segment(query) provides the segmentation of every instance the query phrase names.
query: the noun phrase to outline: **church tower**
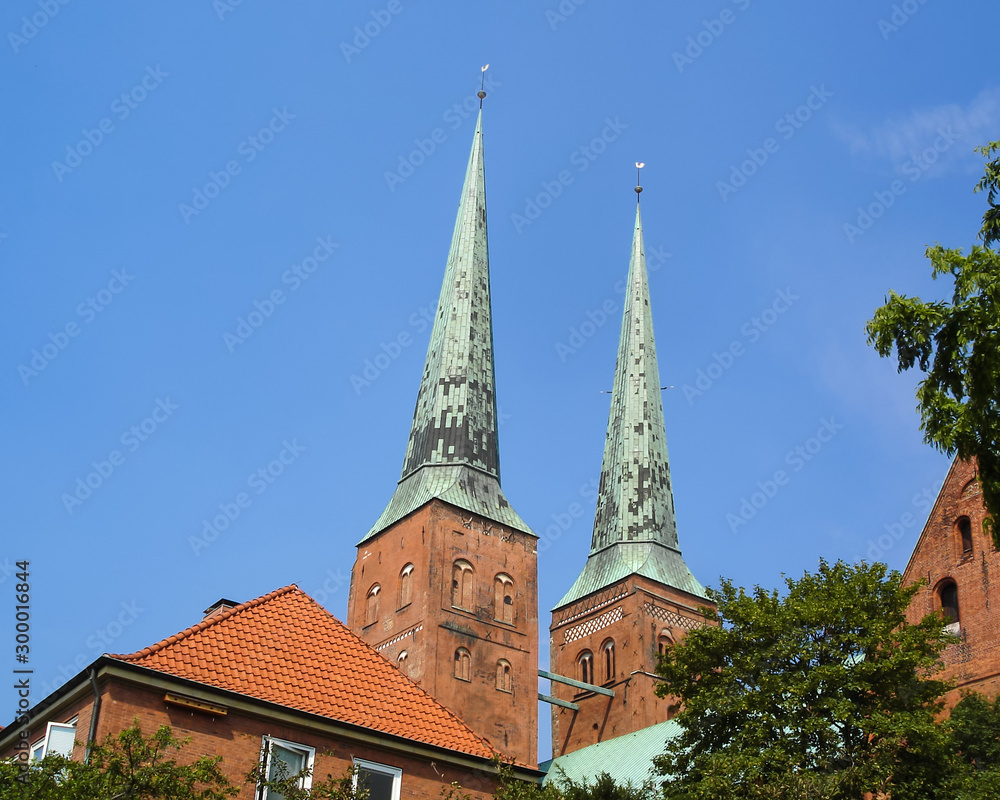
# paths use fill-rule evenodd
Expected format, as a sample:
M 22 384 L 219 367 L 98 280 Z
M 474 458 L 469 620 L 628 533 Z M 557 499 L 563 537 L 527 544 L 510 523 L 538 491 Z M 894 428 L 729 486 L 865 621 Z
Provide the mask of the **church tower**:
M 500 484 L 483 156 L 482 113 L 480 109 L 400 480 L 387 507 L 360 543 L 352 572 L 347 625 L 501 751 L 523 764 L 537 764 L 537 690 L 538 644 L 536 536 L 506 500 Z
M 550 644 L 551 672 L 574 681 L 576 685 L 553 681 L 553 694 L 560 703 L 552 708 L 553 755 L 557 756 L 665 721 L 677 710 L 672 701 L 655 697 L 657 656 L 703 620 L 698 607 L 713 606 L 682 558 L 678 543 L 643 243 L 641 219 L 637 205 L 623 316 L 591 548 L 584 570 L 553 611 Z

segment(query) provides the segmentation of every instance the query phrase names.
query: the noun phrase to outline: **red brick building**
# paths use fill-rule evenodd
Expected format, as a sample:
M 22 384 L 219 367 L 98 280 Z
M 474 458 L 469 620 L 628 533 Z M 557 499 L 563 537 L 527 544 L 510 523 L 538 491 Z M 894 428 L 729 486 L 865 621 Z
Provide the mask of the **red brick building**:
M 949 620 L 949 628 L 959 639 L 945 649 L 942 658 L 945 666 L 943 676 L 955 682 L 958 689 L 950 695 L 951 702 L 957 701 L 959 690 L 972 690 L 992 697 L 1000 693 L 1000 586 L 993 587 L 993 580 L 1000 577 L 1000 555 L 981 525 L 986 514 L 973 463 L 954 460 L 904 572 L 904 580 L 907 584 L 922 580 L 925 584 L 913 598 L 909 611 L 910 620 L 914 623 L 928 613 L 939 611 Z
M 477 125 L 400 480 L 387 507 L 360 544 L 352 573 L 348 615 L 348 626 L 505 754 L 523 764 L 537 764 L 537 694 L 538 645 L 536 536 L 511 507 L 500 486 L 481 112 Z
M 493 747 L 294 585 L 242 604 L 216 603 L 197 624 L 138 652 L 101 657 L 33 710 L 27 726 L 16 723 L 0 731 L 0 755 L 16 756 L 22 740 L 35 758 L 52 749 L 83 760 L 87 741 L 99 741 L 126 728 L 137 718 L 148 735 L 161 725 L 170 725 L 179 738 L 191 738 L 181 754 L 192 761 L 202 755 L 222 755 L 224 772 L 237 784 L 259 762 L 273 775 L 282 763 L 291 775 L 306 767 L 319 778 L 342 775 L 353 765 L 370 784 L 372 800 L 438 799 L 453 780 L 477 800 L 491 796 L 496 787 Z M 239 794 L 245 800 L 259 797 L 252 784 Z M 519 768 L 522 777 L 538 780 L 538 772 Z
M 655 697 L 657 656 L 704 620 L 698 608 L 712 606 L 703 587 L 690 572 L 679 550 L 648 287 L 641 219 L 637 208 L 623 317 L 591 550 L 583 571 L 554 610 L 550 630 L 550 661 L 553 678 L 552 740 L 555 757 L 668 720 L 676 710 L 675 703 Z

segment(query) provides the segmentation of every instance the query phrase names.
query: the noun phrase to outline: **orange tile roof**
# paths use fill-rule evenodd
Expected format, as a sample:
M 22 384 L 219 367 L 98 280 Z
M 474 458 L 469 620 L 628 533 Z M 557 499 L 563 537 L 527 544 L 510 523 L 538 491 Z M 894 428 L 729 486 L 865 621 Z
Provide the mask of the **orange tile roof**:
M 220 613 L 135 654 L 110 656 L 116 659 L 280 705 L 432 745 L 487 758 L 496 755 L 487 742 L 294 584 Z

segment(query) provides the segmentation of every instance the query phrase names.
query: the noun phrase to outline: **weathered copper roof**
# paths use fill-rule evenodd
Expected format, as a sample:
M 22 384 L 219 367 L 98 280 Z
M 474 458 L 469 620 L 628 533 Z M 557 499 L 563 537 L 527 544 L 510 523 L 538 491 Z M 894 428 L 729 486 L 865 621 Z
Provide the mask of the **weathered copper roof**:
M 582 573 L 557 608 L 599 590 L 631 574 L 640 574 L 699 597 L 705 597 L 705 588 L 693 577 L 679 550 L 650 303 L 640 211 L 637 206 L 623 316 L 590 555 Z
M 653 767 L 653 758 L 663 754 L 669 741 L 680 735 L 682 729 L 675 719 L 647 727 L 634 732 L 593 744 L 543 763 L 540 768 L 547 772 L 544 782 L 559 785 L 568 779 L 578 783 L 591 783 L 602 773 L 609 773 L 619 787 L 631 783 L 634 788 L 639 788 L 648 781 L 656 782 L 665 779 Z
M 490 290 L 482 131 L 482 112 L 479 113 L 461 198 L 402 471 L 401 479 L 389 504 L 362 542 L 395 523 L 435 497 L 520 531 L 532 533 L 503 496 L 500 483 Z

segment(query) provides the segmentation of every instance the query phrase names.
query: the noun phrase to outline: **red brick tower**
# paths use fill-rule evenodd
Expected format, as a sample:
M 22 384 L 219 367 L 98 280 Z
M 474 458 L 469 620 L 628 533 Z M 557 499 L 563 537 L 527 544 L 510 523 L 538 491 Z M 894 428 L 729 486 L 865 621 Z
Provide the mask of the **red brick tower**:
M 480 111 L 400 481 L 385 511 L 359 544 L 350 587 L 348 626 L 499 749 L 524 764 L 537 764 L 537 688 L 538 646 L 536 537 L 508 503 L 500 487 L 481 117 Z
M 697 608 L 711 605 L 701 584 L 694 577 L 683 560 L 678 544 L 640 218 L 638 207 L 591 551 L 584 570 L 553 612 L 550 647 L 552 673 L 578 682 L 576 686 L 552 681 L 554 698 L 562 702 L 553 706 L 552 729 L 554 757 L 670 719 L 677 708 L 672 701 L 654 696 L 657 656 L 703 620 Z
M 981 525 L 985 515 L 974 462 L 954 460 L 904 573 L 904 582 L 909 584 L 923 579 L 925 584 L 912 599 L 908 614 L 912 623 L 929 613 L 940 610 L 948 620 L 948 629 L 958 636 L 958 640 L 946 648 L 942 657 L 945 667 L 942 676 L 956 682 L 957 688 L 979 692 L 993 697 L 1000 693 L 1000 585 L 994 588 L 991 581 L 1000 577 L 1000 555 Z M 957 690 L 948 698 L 953 702 L 958 700 Z

